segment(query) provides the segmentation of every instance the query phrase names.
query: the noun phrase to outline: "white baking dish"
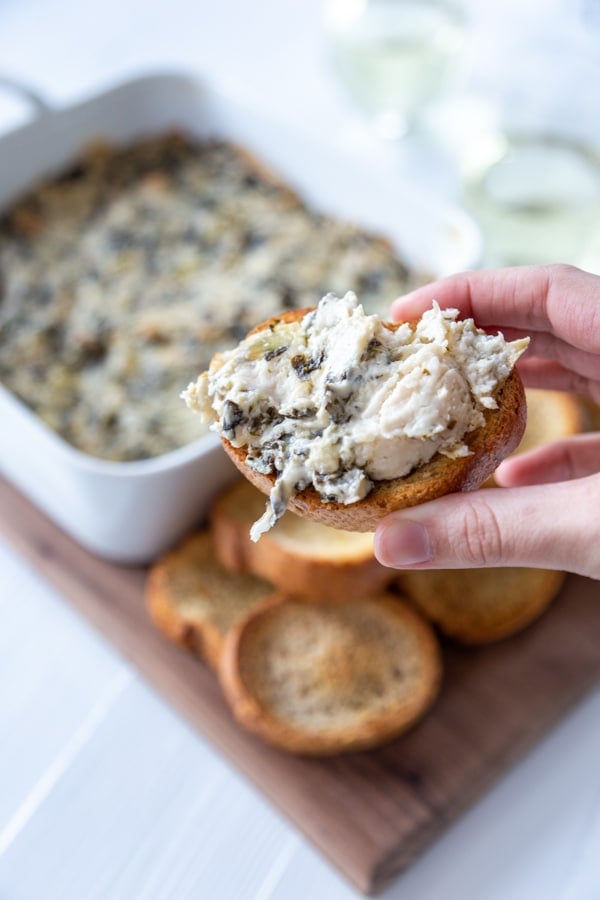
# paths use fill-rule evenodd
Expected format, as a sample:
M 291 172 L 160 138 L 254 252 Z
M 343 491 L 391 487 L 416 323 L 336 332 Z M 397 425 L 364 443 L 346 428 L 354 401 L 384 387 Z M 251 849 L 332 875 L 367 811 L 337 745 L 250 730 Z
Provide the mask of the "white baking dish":
M 479 256 L 479 233 L 469 218 L 459 210 L 446 208 L 405 184 L 390 184 L 388 178 L 332 151 L 317 140 L 307 140 L 218 92 L 193 76 L 160 73 L 132 80 L 68 108 L 50 109 L 37 101 L 35 120 L 0 139 L 0 207 L 4 206 L 35 180 L 62 167 L 90 140 L 100 136 L 119 142 L 178 126 L 196 137 L 220 136 L 242 144 L 266 162 L 319 211 L 332 213 L 388 235 L 409 266 L 436 275 L 473 266 Z M 0 470 L 73 537 L 96 554 L 121 562 L 147 562 L 205 515 L 212 497 L 233 477 L 233 469 L 213 434 L 183 448 L 151 460 L 122 463 L 103 461 L 78 451 L 55 434 L 10 393 L 0 386 Z

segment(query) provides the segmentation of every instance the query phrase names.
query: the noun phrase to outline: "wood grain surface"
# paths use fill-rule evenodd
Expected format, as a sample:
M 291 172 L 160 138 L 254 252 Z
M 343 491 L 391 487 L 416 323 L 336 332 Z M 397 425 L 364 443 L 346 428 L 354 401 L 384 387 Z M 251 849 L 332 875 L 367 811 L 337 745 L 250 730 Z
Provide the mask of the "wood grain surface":
M 600 678 L 600 585 L 580 577 L 570 577 L 555 604 L 541 620 L 520 635 L 487 648 L 468 651 L 445 645 L 445 678 L 440 698 L 427 718 L 408 734 L 383 749 L 323 760 L 289 757 L 243 732 L 232 720 L 212 673 L 189 654 L 168 643 L 151 625 L 143 605 L 144 569 L 109 564 L 82 549 L 4 481 L 0 480 L 0 531 L 126 658 L 299 828 L 333 864 L 364 893 L 375 893 L 397 874 L 544 733 L 569 708 Z

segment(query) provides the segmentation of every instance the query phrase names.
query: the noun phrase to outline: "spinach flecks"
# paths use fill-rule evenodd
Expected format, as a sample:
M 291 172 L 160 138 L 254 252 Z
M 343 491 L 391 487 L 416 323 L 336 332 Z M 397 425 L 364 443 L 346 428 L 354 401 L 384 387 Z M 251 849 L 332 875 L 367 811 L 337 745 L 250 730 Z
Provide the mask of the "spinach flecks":
M 306 380 L 312 372 L 320 368 L 325 358 L 325 351 L 321 350 L 317 355 L 310 357 L 300 354 L 295 355 L 291 360 L 291 364 L 298 377 L 302 380 Z
M 269 361 L 282 355 L 288 348 L 287 344 L 270 350 L 265 353 L 263 357 L 265 361 Z
M 226 400 L 224 406 L 222 421 L 223 434 L 230 440 L 234 437 L 236 427 L 244 421 L 244 414 L 238 404 L 230 400 Z

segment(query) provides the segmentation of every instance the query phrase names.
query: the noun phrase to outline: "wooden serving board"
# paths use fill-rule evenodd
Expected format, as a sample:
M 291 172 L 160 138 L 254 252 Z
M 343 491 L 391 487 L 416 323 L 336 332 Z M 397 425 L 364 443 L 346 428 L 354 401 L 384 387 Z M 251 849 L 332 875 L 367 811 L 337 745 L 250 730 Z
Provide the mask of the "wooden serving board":
M 243 731 L 232 720 L 213 674 L 192 656 L 167 642 L 151 625 L 143 606 L 144 569 L 113 565 L 84 551 L 9 485 L 0 479 L 0 530 L 72 604 L 100 630 L 180 712 L 262 790 L 343 874 L 365 893 L 377 893 L 520 756 L 600 678 L 600 588 L 597 582 L 570 576 L 560 597 L 542 619 L 517 637 L 477 651 L 445 646 L 445 677 L 440 698 L 426 719 L 401 739 L 383 749 L 321 760 L 292 757 L 269 747 Z

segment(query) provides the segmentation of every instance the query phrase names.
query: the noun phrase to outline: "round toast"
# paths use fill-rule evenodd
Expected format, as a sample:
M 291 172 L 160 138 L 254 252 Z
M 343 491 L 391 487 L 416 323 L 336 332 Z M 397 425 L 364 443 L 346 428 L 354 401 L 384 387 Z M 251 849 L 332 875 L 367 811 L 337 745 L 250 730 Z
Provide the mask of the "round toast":
M 348 532 L 332 528 L 287 512 L 257 543 L 250 539 L 250 526 L 264 511 L 264 496 L 248 481 L 241 479 L 217 498 L 211 509 L 211 521 L 216 555 L 222 565 L 231 572 L 250 572 L 271 582 L 283 593 L 307 599 L 344 600 L 357 599 L 384 589 L 395 577 L 395 571 L 381 565 L 374 557 L 373 536 L 367 533 Z
M 565 579 L 564 572 L 543 569 L 502 567 L 504 568 L 440 570 L 406 570 L 398 578 L 396 583 L 425 617 L 438 626 L 443 633 L 461 643 L 472 645 L 487 644 L 510 636 L 520 631 L 539 617 L 558 593 Z
M 511 455 L 513 456 L 528 452 L 544 444 L 579 433 L 585 429 L 586 417 L 583 405 L 576 396 L 565 392 L 542 389 L 525 388 L 527 411 L 527 422 L 521 441 Z M 497 483 L 493 474 L 485 483 L 483 487 L 496 487 Z
M 279 748 L 296 754 L 325 755 L 375 747 L 393 739 L 414 724 L 432 704 L 440 684 L 441 664 L 438 643 L 429 625 L 413 609 L 388 595 L 381 594 L 358 601 L 339 603 L 305 603 L 281 595 L 251 613 L 228 632 L 219 669 L 220 684 L 236 718 L 243 726 Z
M 600 431 L 600 403 L 597 403 L 589 397 L 578 397 L 578 401 L 581 403 L 584 419 L 584 430 L 595 431 Z
M 526 388 L 527 416 L 527 424 L 521 441 L 516 449 L 516 453 L 522 453 L 527 452 L 543 444 L 582 432 L 585 427 L 585 417 L 582 405 L 574 395 L 560 391 Z
M 526 404 L 524 388 L 518 372 L 514 369 L 494 395 L 498 405 L 497 409 L 485 410 L 485 425 L 466 435 L 463 440 L 469 447 L 470 455 L 452 459 L 438 453 L 428 462 L 402 478 L 375 482 L 371 491 L 364 499 L 348 505 L 324 501 L 316 490 L 311 486 L 295 494 L 288 503 L 288 509 L 299 515 L 332 527 L 349 531 L 375 531 L 379 521 L 393 511 L 417 505 L 449 493 L 476 489 L 482 485 L 503 459 L 517 447 L 525 430 L 526 418 Z M 264 494 L 269 494 L 276 480 L 275 475 L 268 475 L 257 472 L 246 464 L 246 448 L 235 448 L 226 437 L 220 437 L 225 451 L 242 474 Z M 291 310 L 270 319 L 250 331 L 250 335 L 277 325 L 302 319 L 312 308 Z M 393 331 L 403 323 L 384 323 Z
M 163 556 L 151 567 L 146 583 L 145 594 L 147 607 L 155 624 L 171 640 L 191 650 L 206 661 L 213 669 L 217 668 L 225 636 L 229 629 L 252 608 L 274 592 L 273 585 L 250 574 L 233 574 L 224 570 L 216 559 L 213 538 L 207 530 L 191 535 L 177 547 Z

